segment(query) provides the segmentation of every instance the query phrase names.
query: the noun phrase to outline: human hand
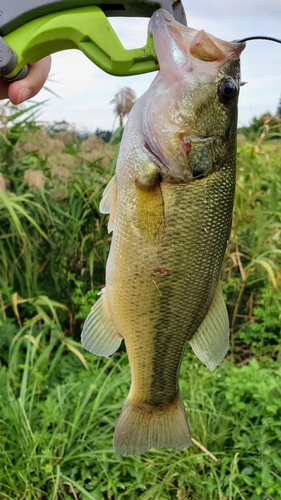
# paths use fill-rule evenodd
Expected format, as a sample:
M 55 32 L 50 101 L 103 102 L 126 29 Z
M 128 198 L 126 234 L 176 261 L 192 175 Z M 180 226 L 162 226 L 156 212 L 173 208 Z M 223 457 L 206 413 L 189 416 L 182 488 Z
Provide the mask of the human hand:
M 50 55 L 34 64 L 29 64 L 29 70 L 28 74 L 24 79 L 20 80 L 10 83 L 0 78 L 0 99 L 9 98 L 12 103 L 17 105 L 34 96 L 38 93 L 43 86 L 47 78 L 51 65 L 51 60 Z

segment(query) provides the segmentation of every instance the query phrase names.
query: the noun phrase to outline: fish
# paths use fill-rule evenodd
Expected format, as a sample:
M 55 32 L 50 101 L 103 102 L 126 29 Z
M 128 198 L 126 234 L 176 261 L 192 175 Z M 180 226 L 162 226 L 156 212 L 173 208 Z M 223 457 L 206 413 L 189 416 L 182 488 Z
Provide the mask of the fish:
M 82 345 L 89 351 L 99 356 L 110 356 L 117 350 L 124 339 L 130 366 L 131 384 L 128 396 L 123 405 L 114 434 L 114 448 L 118 455 L 139 455 L 153 448 L 181 449 L 190 447 L 191 435 L 183 402 L 179 388 L 179 372 L 186 344 L 190 344 L 195 355 L 212 371 L 224 358 L 229 347 L 229 319 L 220 284 L 220 272 L 230 232 L 235 188 L 235 170 L 237 115 L 237 105 L 240 83 L 240 55 L 246 44 L 220 40 L 202 30 L 197 30 L 181 25 L 164 9 L 159 9 L 152 15 L 148 29 L 152 35 L 160 69 L 149 89 L 136 103 L 130 113 L 123 136 L 115 174 L 105 189 L 99 211 L 109 214 L 108 230 L 113 233 L 106 269 L 105 287 L 86 320 L 82 333 Z

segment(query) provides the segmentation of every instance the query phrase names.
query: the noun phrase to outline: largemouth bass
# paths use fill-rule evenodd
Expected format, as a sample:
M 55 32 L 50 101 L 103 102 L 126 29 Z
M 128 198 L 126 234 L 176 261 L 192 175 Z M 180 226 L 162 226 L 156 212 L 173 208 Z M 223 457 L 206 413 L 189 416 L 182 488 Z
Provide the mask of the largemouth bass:
M 178 384 L 179 371 L 186 343 L 190 343 L 195 354 L 211 371 L 221 362 L 228 349 L 229 330 L 228 317 L 219 282 L 221 267 L 231 227 L 235 182 L 237 103 L 240 81 L 239 56 L 245 45 L 238 43 L 229 43 L 179 24 L 164 9 L 153 13 L 149 27 L 154 39 L 155 48 L 160 65 L 160 71 L 148 91 L 138 100 L 130 114 L 123 137 L 115 175 L 105 190 L 100 209 L 102 213 L 110 213 L 109 230 L 113 230 L 112 242 L 107 264 L 105 289 L 88 316 L 82 334 L 82 345 L 96 355 L 109 356 L 116 351 L 124 338 L 131 370 L 131 388 L 116 426 L 114 444 L 116 452 L 122 455 L 141 454 L 152 447 L 181 449 L 190 445 L 191 441 L 189 428 Z

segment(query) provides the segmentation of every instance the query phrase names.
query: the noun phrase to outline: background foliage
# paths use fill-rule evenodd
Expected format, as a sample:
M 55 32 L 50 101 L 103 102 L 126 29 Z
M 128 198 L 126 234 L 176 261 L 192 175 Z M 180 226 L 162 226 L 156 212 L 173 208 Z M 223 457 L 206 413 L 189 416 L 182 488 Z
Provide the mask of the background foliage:
M 114 454 L 112 447 L 113 430 L 130 382 L 127 356 L 121 351 L 108 360 L 89 355 L 80 347 L 79 338 L 82 324 L 104 283 L 104 268 L 110 243 L 105 217 L 99 213 L 98 206 L 104 188 L 114 171 L 119 144 L 120 130 L 109 144 L 94 136 L 81 138 L 69 127 L 45 129 L 36 122 L 37 106 L 19 110 L 8 105 L 1 108 L 0 151 L 0 494 L 0 499 L 29 500 L 175 499 L 184 500 L 281 499 L 281 367 L 280 363 L 281 275 L 281 210 L 280 147 L 281 119 L 264 116 L 257 129 L 239 135 L 236 197 L 232 232 L 223 268 L 222 283 L 231 321 L 231 351 L 225 362 L 211 374 L 187 351 L 182 367 L 180 384 L 194 438 L 215 456 L 210 455 L 193 444 L 189 451 L 153 450 L 140 457 L 120 457 Z

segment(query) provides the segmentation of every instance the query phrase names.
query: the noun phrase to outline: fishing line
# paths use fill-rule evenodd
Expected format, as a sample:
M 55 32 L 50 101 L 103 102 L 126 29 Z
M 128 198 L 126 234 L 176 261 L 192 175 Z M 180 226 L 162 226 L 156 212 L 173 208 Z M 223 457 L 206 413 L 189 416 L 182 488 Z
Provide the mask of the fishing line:
M 253 36 L 245 38 L 238 40 L 233 41 L 236 43 L 242 43 L 253 40 L 267 40 L 275 42 L 281 44 L 281 39 L 273 38 L 275 37 L 261 36 Z

